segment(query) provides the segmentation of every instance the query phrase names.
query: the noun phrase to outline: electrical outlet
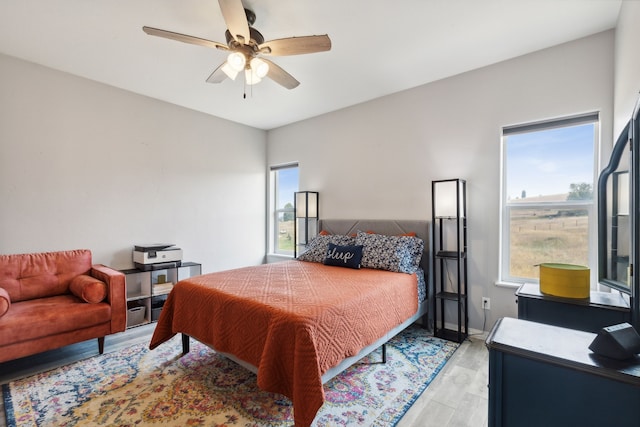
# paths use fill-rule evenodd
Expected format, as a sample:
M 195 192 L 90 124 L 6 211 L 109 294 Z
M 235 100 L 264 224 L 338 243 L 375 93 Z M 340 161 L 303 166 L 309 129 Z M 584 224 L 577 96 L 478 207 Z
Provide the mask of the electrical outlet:
M 487 297 L 483 297 L 482 300 L 482 308 L 485 310 L 490 310 L 490 298 Z

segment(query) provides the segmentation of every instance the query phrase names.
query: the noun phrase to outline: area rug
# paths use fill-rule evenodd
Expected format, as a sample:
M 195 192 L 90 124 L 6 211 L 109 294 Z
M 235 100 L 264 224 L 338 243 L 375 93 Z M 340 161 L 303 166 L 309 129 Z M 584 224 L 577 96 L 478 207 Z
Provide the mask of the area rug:
M 100 355 L 40 374 L 3 385 L 3 396 L 8 426 L 149 426 L 158 425 L 181 426 L 205 426 L 280 427 L 293 425 L 292 404 L 286 397 L 258 390 L 255 375 L 203 345 L 192 340 L 190 353 L 182 357 L 180 336 L 151 351 L 142 343 L 114 353 Z M 381 351 L 377 350 L 324 385 L 326 400 L 312 424 L 317 427 L 334 426 L 394 426 L 435 377 L 455 351 L 457 344 L 429 336 L 426 330 L 412 326 L 387 343 L 387 364 L 381 364 Z

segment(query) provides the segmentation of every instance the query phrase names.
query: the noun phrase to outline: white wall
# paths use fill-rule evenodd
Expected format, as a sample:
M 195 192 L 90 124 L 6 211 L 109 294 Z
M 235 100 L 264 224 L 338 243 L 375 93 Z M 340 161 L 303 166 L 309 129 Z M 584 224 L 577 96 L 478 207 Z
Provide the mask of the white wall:
M 640 2 L 623 0 L 616 30 L 615 47 L 615 63 L 614 118 L 614 135 L 618 135 L 631 117 L 632 111 L 640 93 L 640 25 Z
M 223 120 L 12 58 L 0 55 L 0 253 L 6 254 L 84 248 L 92 249 L 94 261 L 118 268 L 130 268 L 132 246 L 137 243 L 167 242 L 176 244 L 184 250 L 184 259 L 202 263 L 204 272 L 260 263 L 263 259 L 265 243 L 265 185 L 266 132 Z
M 615 89 L 616 127 L 629 116 L 640 85 L 640 65 L 635 46 L 640 3 L 624 1 L 615 40 L 610 31 L 267 132 L 267 133 L 154 100 L 0 55 L 0 254 L 87 247 L 94 252 L 94 260 L 119 268 L 129 267 L 132 244 L 167 240 L 185 249 L 185 259 L 202 262 L 205 272 L 262 262 L 265 245 L 265 156 L 269 165 L 299 161 L 301 168 L 300 189 L 321 191 L 321 215 L 325 218 L 430 218 L 430 180 L 457 177 L 469 180 L 469 207 L 471 327 L 482 328 L 481 296 L 493 298 L 487 330 L 498 317 L 516 315 L 514 289 L 495 287 L 498 265 L 500 128 L 506 125 L 594 110 L 601 111 L 603 147 L 611 146 L 615 44 Z
M 311 119 L 268 131 L 268 164 L 277 164 L 298 161 L 300 165 L 300 189 L 320 191 L 320 217 L 327 218 L 429 219 L 431 215 L 430 188 L 432 180 L 460 177 L 468 180 L 470 327 L 482 330 L 483 318 L 480 303 L 483 295 L 492 299 L 485 330 L 489 330 L 495 320 L 504 316 L 516 316 L 515 289 L 495 286 L 498 276 L 500 158 L 500 138 L 502 126 L 591 111 L 601 111 L 603 146 L 611 146 L 612 122 L 614 32 L 610 31 L 582 39 Z

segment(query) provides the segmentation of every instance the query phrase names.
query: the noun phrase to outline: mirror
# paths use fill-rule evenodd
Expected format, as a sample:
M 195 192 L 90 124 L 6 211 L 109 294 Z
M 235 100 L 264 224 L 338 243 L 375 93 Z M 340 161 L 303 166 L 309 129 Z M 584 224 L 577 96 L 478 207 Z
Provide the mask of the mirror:
M 616 142 L 608 165 L 599 176 L 598 185 L 598 245 L 599 283 L 631 295 L 630 262 L 632 253 L 630 203 L 631 198 L 630 179 L 630 145 L 631 141 L 629 132 L 630 124 L 628 123 Z

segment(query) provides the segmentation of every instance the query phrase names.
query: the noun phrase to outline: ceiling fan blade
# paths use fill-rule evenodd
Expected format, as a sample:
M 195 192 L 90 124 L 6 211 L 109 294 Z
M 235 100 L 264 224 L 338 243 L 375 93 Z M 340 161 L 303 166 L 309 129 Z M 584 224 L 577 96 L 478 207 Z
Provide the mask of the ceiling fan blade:
M 249 26 L 243 5 L 241 0 L 219 0 L 219 5 L 224 19 L 229 31 L 235 40 L 243 44 L 248 43 L 250 39 L 250 33 Z
M 221 64 L 218 68 L 215 69 L 212 73 L 206 80 L 207 81 L 205 82 L 217 84 L 215 83 L 220 83 L 225 80 L 228 76 L 227 75 L 222 69 L 226 63 L 226 60 L 225 62 Z
M 301 83 L 279 66 L 272 62 L 264 58 L 259 58 L 269 65 L 269 70 L 267 76 L 277 83 L 288 89 L 292 89 L 297 87 Z
M 228 46 L 217 42 L 192 36 L 155 28 L 151 27 L 143 26 L 143 31 L 149 35 L 161 37 L 179 41 L 186 43 L 198 45 L 207 47 L 216 48 L 223 50 L 229 50 Z
M 276 56 L 283 56 L 305 54 L 331 50 L 331 41 L 328 35 L 316 35 L 312 36 L 294 37 L 272 40 L 259 45 L 259 49 L 261 53 Z

